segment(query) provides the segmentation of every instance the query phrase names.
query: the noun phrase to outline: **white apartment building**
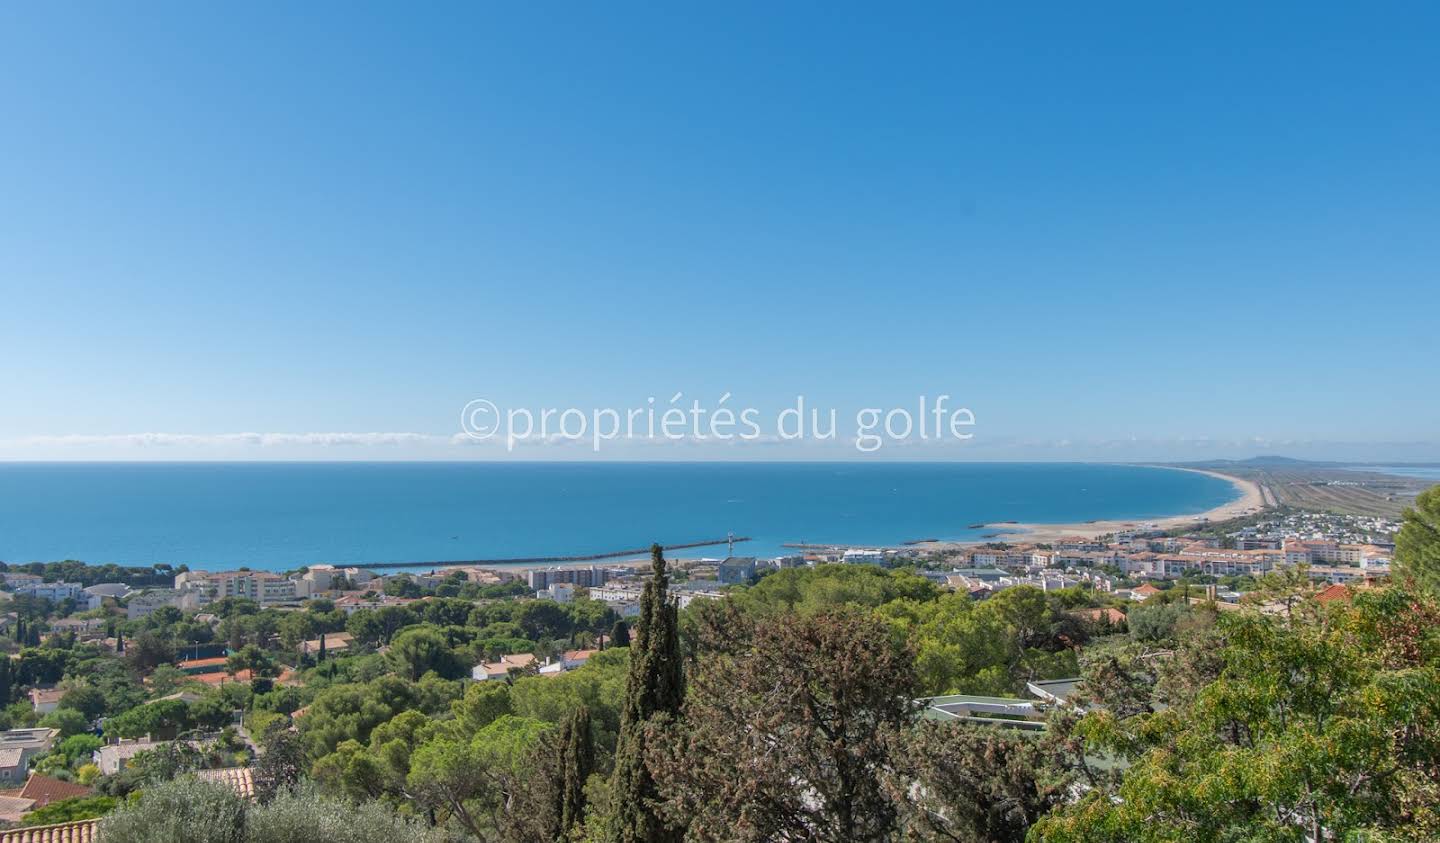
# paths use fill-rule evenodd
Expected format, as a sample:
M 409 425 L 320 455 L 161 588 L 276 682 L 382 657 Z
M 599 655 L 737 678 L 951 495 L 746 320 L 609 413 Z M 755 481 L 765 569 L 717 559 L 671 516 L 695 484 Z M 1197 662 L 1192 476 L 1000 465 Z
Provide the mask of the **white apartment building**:
M 572 603 L 575 598 L 575 585 L 568 583 L 551 583 L 546 589 L 536 592 L 536 598 L 541 599 L 546 599 L 561 603 Z
M 175 585 L 178 590 L 199 592 L 206 598 L 202 603 L 229 597 L 253 600 L 261 605 L 270 605 L 306 599 L 310 596 L 312 583 L 304 579 L 293 580 L 271 572 L 239 570 L 215 573 L 200 571 L 189 571 L 176 576 Z
M 31 582 L 14 587 L 14 595 L 19 596 L 27 595 L 57 602 L 67 599 L 78 599 L 82 597 L 83 587 L 78 583 L 56 582 L 49 583 L 43 582 Z
M 170 589 L 151 589 L 129 595 L 126 606 L 126 614 L 128 619 L 144 618 L 163 606 L 171 606 L 184 610 L 199 607 L 201 596 L 199 592 Z
M 882 551 L 875 549 L 867 549 L 854 548 L 845 550 L 842 556 L 842 562 L 846 564 L 884 564 L 884 555 Z

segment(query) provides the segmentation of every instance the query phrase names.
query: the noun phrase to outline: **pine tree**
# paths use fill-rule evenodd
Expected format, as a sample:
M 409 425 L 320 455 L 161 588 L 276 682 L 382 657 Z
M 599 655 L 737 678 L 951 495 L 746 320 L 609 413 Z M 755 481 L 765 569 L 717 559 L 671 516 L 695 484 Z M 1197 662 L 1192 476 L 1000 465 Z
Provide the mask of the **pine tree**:
M 563 725 L 560 740 L 561 763 L 560 824 L 562 835 L 569 837 L 571 830 L 583 822 L 585 810 L 585 784 L 594 768 L 595 758 L 590 713 L 588 707 L 582 705 L 573 712 Z
M 612 811 L 609 839 L 615 843 L 677 843 L 684 838 L 684 830 L 670 827 L 656 811 L 657 787 L 646 764 L 646 724 L 655 715 L 678 714 L 684 695 L 681 655 L 679 646 L 677 608 L 668 595 L 668 576 L 661 546 L 652 546 L 652 577 L 643 590 L 638 621 L 630 649 L 626 694 L 622 708 L 611 793 Z

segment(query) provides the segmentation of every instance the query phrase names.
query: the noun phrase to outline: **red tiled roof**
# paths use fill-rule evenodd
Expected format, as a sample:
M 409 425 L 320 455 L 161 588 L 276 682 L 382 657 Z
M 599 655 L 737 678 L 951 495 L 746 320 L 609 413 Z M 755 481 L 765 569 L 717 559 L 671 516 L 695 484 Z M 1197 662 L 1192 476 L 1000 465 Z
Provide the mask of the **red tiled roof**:
M 98 838 L 97 830 L 100 820 L 92 819 L 81 821 L 0 831 L 0 843 L 94 843 Z
M 1088 620 L 1098 622 L 1103 619 L 1107 620 L 1112 624 L 1118 624 L 1126 622 L 1127 616 L 1116 608 L 1094 608 L 1086 610 L 1080 610 L 1074 613 L 1078 617 Z
M 1315 600 L 1322 603 L 1340 600 L 1349 600 L 1351 596 L 1351 592 L 1348 586 L 1341 584 L 1334 584 L 1321 591 L 1315 595 Z
M 197 776 L 202 779 L 219 783 L 226 785 L 233 789 L 235 793 L 243 798 L 250 799 L 254 798 L 253 774 L 251 768 L 222 768 L 197 771 Z
M 37 809 L 56 801 L 64 799 L 91 795 L 94 791 L 89 787 L 39 774 L 32 773 L 20 794 L 21 797 L 35 800 L 35 808 Z
M 38 705 L 49 703 L 58 703 L 63 697 L 66 691 L 60 688 L 35 688 L 30 691 L 30 698 L 33 704 Z

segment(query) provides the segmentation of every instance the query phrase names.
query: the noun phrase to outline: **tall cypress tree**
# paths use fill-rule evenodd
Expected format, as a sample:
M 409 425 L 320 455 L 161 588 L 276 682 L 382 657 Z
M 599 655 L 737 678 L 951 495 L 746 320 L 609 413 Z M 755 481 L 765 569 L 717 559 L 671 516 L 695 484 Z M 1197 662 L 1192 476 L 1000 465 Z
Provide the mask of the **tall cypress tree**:
M 583 823 L 585 807 L 585 784 L 594 768 L 595 757 L 590 713 L 588 707 L 582 705 L 576 709 L 564 723 L 561 736 L 561 786 L 559 812 L 561 832 L 567 839 L 572 829 Z
M 612 843 L 680 843 L 685 831 L 670 827 L 655 809 L 658 790 L 645 762 L 645 725 L 654 715 L 679 713 L 684 694 L 681 655 L 679 645 L 677 608 L 668 595 L 668 576 L 661 546 L 652 544 L 652 575 L 642 594 L 640 612 L 630 649 L 626 693 L 622 708 L 612 787 L 612 824 L 609 836 Z

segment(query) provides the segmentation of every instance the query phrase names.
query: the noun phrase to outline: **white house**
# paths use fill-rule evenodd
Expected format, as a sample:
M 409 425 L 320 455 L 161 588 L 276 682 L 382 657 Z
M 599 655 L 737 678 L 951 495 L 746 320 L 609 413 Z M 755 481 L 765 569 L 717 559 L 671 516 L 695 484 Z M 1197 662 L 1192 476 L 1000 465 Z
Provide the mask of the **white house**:
M 532 653 L 503 655 L 497 662 L 479 664 L 472 668 L 472 679 L 476 681 L 483 681 L 506 678 L 512 668 L 524 669 L 535 663 L 537 658 Z
M 92 759 L 104 775 L 115 775 L 123 768 L 129 760 L 139 753 L 159 747 L 169 742 L 159 741 L 141 740 L 123 740 L 104 746 L 93 752 Z
M 129 596 L 126 608 L 127 619 L 145 618 L 158 609 L 165 606 L 173 606 L 179 608 L 182 604 L 183 596 L 181 592 L 174 589 L 152 589 Z
M 33 709 L 37 713 L 41 715 L 47 714 L 56 710 L 65 692 L 58 688 L 33 688 L 29 694 Z
M 570 583 L 557 583 L 548 584 L 547 588 L 536 593 L 537 599 L 548 599 L 560 603 L 573 603 L 575 592 L 575 586 Z
M 125 598 L 133 591 L 128 585 L 121 583 L 101 583 L 83 589 L 87 602 L 87 608 L 92 610 L 101 607 L 106 600 L 119 600 Z
M 14 729 L 0 733 L 0 784 L 20 785 L 26 781 L 29 760 L 38 755 L 49 752 L 59 734 L 58 729 L 42 728 Z

